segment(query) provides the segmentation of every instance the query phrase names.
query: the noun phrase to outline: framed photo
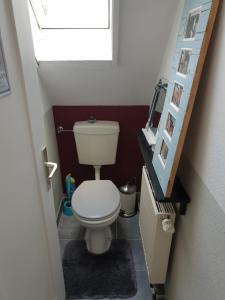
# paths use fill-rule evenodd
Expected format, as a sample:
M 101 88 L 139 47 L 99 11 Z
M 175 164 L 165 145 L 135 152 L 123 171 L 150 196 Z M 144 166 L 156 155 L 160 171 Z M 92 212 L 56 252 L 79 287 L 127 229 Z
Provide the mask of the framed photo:
M 199 22 L 201 10 L 201 7 L 190 11 L 188 17 L 187 24 L 184 37 L 186 39 L 194 39 L 196 34 L 197 28 L 197 26 Z
M 182 49 L 180 58 L 179 63 L 178 70 L 177 72 L 182 75 L 185 75 L 186 76 L 188 72 L 188 68 L 190 60 L 191 52 L 192 54 L 192 49 Z
M 167 145 L 163 139 L 162 142 L 160 150 L 160 158 L 163 165 L 164 167 L 166 164 L 166 163 L 168 155 L 169 150 Z
M 172 137 L 176 121 L 175 117 L 169 112 L 168 115 L 166 122 L 166 126 L 165 128 L 166 132 L 169 136 L 171 139 Z
M 2 96 L 10 93 L 10 86 L 7 71 L 5 59 L 4 54 L 2 43 L 1 37 L 1 33 L 0 36 L 0 96 Z
M 176 108 L 179 108 L 180 104 L 183 91 L 183 86 L 177 82 L 175 82 L 174 87 L 173 93 L 172 97 L 171 102 Z

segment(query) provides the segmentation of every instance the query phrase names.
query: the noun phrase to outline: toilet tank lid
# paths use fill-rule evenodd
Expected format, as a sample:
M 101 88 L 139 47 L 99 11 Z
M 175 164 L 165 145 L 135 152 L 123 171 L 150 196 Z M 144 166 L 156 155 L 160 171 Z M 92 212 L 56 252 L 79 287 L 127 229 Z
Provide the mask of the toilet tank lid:
M 84 121 L 80 121 L 74 123 L 73 130 L 75 133 L 86 134 L 111 134 L 118 133 L 120 128 L 119 127 L 119 123 L 115 121 L 107 121 L 97 120 L 94 122 Z

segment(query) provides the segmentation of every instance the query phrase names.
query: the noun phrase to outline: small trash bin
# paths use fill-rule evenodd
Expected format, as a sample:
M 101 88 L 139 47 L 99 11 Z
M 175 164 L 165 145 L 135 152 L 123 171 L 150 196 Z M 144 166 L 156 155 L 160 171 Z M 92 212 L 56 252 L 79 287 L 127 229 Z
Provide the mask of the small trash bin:
M 120 216 L 125 217 L 130 217 L 135 215 L 136 213 L 136 185 L 134 184 L 130 184 L 128 181 L 125 185 L 120 187 L 120 193 L 121 205 Z

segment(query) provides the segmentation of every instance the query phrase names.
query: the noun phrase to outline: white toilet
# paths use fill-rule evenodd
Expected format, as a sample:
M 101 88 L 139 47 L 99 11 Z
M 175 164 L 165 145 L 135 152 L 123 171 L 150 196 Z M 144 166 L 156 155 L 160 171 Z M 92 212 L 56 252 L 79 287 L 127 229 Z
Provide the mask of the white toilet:
M 72 208 L 75 216 L 79 223 L 86 228 L 85 238 L 88 251 L 94 254 L 101 254 L 107 251 L 110 247 L 112 238 L 112 234 L 110 226 L 116 219 L 118 217 L 120 209 L 120 194 L 116 186 L 110 180 L 100 180 L 100 169 L 102 165 L 111 165 L 115 163 L 119 131 L 119 126 L 118 122 L 108 121 L 92 121 L 86 121 L 76 122 L 73 127 L 78 157 L 80 164 L 91 165 L 95 168 L 95 180 L 85 181 L 77 188 L 72 197 Z

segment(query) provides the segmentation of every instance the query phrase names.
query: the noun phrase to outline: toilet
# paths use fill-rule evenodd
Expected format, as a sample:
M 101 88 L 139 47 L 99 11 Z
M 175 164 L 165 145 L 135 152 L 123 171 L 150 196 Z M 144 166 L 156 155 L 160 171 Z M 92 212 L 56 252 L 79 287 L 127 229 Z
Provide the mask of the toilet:
M 91 119 L 92 120 L 76 122 L 73 128 L 79 163 L 86 165 L 93 165 L 95 172 L 95 180 L 88 180 L 81 183 L 72 196 L 72 207 L 75 217 L 80 224 L 86 229 L 85 234 L 85 240 L 88 251 L 94 254 L 102 254 L 109 250 L 112 238 L 112 234 L 110 225 L 117 219 L 120 211 L 120 194 L 116 186 L 109 180 L 100 180 L 100 170 L 101 166 L 115 164 L 118 140 L 119 132 L 119 126 L 118 122 L 108 121 L 99 121 Z

